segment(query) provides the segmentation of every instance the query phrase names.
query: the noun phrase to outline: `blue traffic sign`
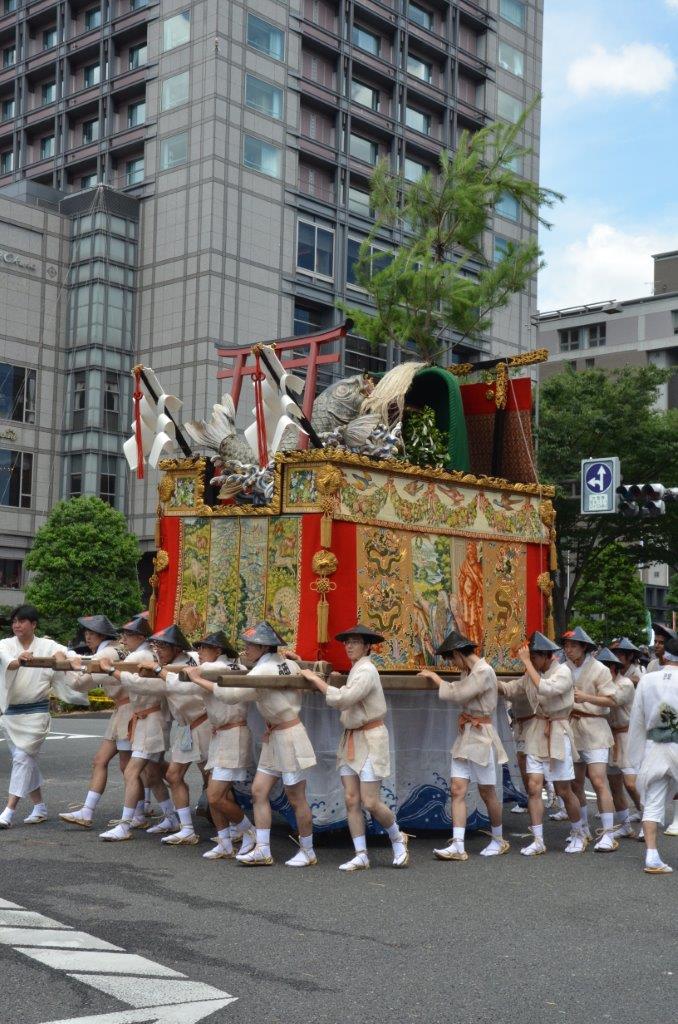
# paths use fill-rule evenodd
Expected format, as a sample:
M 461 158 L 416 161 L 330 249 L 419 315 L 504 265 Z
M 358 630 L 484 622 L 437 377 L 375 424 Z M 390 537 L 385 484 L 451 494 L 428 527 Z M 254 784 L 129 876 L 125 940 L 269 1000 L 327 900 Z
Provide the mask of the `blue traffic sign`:
M 618 457 L 583 460 L 581 464 L 581 514 L 614 514 L 617 509 L 617 496 L 616 491 L 619 481 L 620 470 Z

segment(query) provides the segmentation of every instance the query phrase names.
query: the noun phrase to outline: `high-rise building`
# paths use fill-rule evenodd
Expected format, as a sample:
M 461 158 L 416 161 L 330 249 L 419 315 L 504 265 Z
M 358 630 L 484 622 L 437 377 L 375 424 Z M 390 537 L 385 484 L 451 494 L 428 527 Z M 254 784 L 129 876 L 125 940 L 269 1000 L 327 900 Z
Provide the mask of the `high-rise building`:
M 153 546 L 154 482 L 131 485 L 119 450 L 130 408 L 130 369 L 137 360 L 154 368 L 164 387 L 184 399 L 186 418 L 204 415 L 218 396 L 216 340 L 231 346 L 304 333 L 341 321 L 335 302 L 365 303 L 354 274 L 358 247 L 372 225 L 368 192 L 370 173 L 380 158 L 409 181 L 434 168 L 441 148 L 454 148 L 462 130 L 474 131 L 498 117 L 515 121 L 538 92 L 541 79 L 542 0 L 182 0 L 0 0 L 0 248 L 0 377 L 0 458 L 10 467 L 0 480 L 0 506 L 6 503 L 9 541 L 0 553 L 10 567 L 1 580 L 21 580 L 21 557 L 53 500 L 76 493 L 98 493 L 126 512 L 149 551 Z M 449 362 L 523 350 L 534 341 L 535 288 L 533 284 L 495 316 L 491 332 L 479 342 L 450 340 Z M 537 226 L 507 197 L 499 203 L 483 244 L 488 262 L 499 257 L 509 240 L 533 239 Z M 373 352 L 359 338 L 348 336 L 333 374 L 390 367 L 400 354 L 388 348 Z M 532 179 L 538 178 L 539 114 L 535 109 L 527 121 L 523 140 L 534 152 L 514 169 Z M 377 240 L 386 252 L 400 243 L 397 232 L 386 232 Z

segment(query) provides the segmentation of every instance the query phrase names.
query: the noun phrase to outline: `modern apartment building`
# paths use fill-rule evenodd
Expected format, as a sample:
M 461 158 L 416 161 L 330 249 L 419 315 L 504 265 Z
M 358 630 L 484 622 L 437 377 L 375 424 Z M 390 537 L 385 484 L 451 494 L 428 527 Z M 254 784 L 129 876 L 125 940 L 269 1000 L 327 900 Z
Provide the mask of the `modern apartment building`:
M 454 148 L 462 130 L 474 131 L 498 117 L 515 121 L 540 89 L 542 0 L 232 0 L 0 0 L 0 245 L 8 250 L 0 262 L 0 460 L 8 461 L 7 479 L 31 479 L 30 498 L 13 483 L 0 492 L 12 540 L 0 554 L 9 563 L 4 581 L 22 581 L 20 561 L 51 501 L 77 493 L 99 493 L 125 512 L 150 552 L 153 543 L 154 483 L 130 481 L 119 451 L 130 407 L 129 369 L 138 361 L 153 367 L 165 387 L 184 399 L 186 418 L 204 415 L 218 396 L 216 340 L 231 346 L 304 333 L 341 321 L 336 301 L 366 302 L 353 274 L 359 245 L 371 226 L 368 191 L 371 169 L 381 157 L 410 181 L 435 165 L 441 148 Z M 450 344 L 449 361 L 518 351 L 534 344 L 535 289 L 533 285 L 495 318 L 491 332 L 478 343 Z M 500 203 L 484 242 L 487 261 L 499 256 L 509 240 L 534 238 L 536 226 L 507 199 Z M 347 338 L 333 374 L 390 367 L 399 353 L 368 350 L 359 337 Z M 539 111 L 527 122 L 524 141 L 535 151 L 516 171 L 538 178 Z M 398 234 L 386 232 L 378 243 L 386 250 L 400 244 Z M 23 421 L 4 415 L 3 408 L 22 409 Z

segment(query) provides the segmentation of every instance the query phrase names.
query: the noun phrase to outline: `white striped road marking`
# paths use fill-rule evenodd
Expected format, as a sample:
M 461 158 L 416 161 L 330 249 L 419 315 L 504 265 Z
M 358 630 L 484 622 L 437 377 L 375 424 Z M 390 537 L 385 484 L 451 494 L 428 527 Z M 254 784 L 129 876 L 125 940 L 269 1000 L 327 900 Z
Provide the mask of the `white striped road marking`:
M 196 1024 L 238 998 L 209 985 L 191 981 L 185 975 L 140 956 L 125 953 L 121 948 L 5 900 L 0 900 L 0 926 L 0 943 L 44 965 L 63 972 L 70 978 L 96 989 L 135 1008 L 131 1010 L 51 1022 L 45 1024 Z
M 75 965 L 73 950 L 17 947 L 16 950 L 45 965 L 58 970 L 72 971 L 75 966 L 79 972 L 99 972 L 109 974 L 147 975 L 180 978 L 184 977 L 181 973 L 140 956 L 123 952 L 104 952 L 78 951 Z
M 46 741 L 67 739 L 71 740 L 76 739 L 96 739 L 100 740 L 104 738 L 102 734 L 87 734 L 53 733 L 49 733 L 45 738 Z M 0 739 L 0 743 L 8 742 L 4 737 Z

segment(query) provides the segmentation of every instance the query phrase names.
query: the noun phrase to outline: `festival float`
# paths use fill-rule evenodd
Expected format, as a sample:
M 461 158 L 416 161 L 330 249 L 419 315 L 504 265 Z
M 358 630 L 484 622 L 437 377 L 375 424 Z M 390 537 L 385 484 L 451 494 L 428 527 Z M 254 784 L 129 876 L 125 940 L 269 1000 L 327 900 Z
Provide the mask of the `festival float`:
M 332 638 L 359 620 L 387 637 L 373 655 L 387 690 L 394 771 L 384 788 L 403 828 L 449 829 L 449 753 L 456 730 L 456 714 L 417 673 L 424 666 L 441 665 L 433 651 L 453 627 L 477 641 L 498 674 L 521 672 L 515 647 L 535 629 L 552 634 L 550 571 L 555 568 L 553 489 L 539 484 L 535 469 L 531 426 L 532 380 L 514 373 L 547 357 L 544 350 L 479 364 L 442 366 L 407 361 L 380 376 L 357 374 L 316 393 L 317 368 L 339 360 L 338 344 L 351 326 L 349 321 L 331 331 L 242 348 L 217 347 L 224 364 L 218 376 L 232 385 L 207 420 L 180 422 L 181 400 L 165 393 L 151 369 L 136 366 L 134 433 L 124 448 L 131 468 L 142 477 L 146 460 L 159 470 L 156 546 L 149 613 L 155 630 L 176 622 L 191 640 L 220 628 L 237 644 L 245 626 L 266 618 L 305 662 L 326 661 L 340 673 L 349 669 L 343 646 Z M 345 825 L 345 808 L 335 761 L 339 724 L 318 693 L 307 692 L 302 714 L 319 759 L 307 782 L 317 830 Z M 241 434 L 236 419 L 245 381 L 255 396 L 251 424 Z M 497 726 L 509 754 L 514 750 L 505 708 L 500 699 Z M 515 799 L 515 756 L 504 775 L 505 799 Z M 476 794 L 470 793 L 469 827 L 483 823 Z M 255 741 L 263 730 L 255 711 L 250 714 Z M 289 811 L 281 794 L 276 807 L 284 815 Z

